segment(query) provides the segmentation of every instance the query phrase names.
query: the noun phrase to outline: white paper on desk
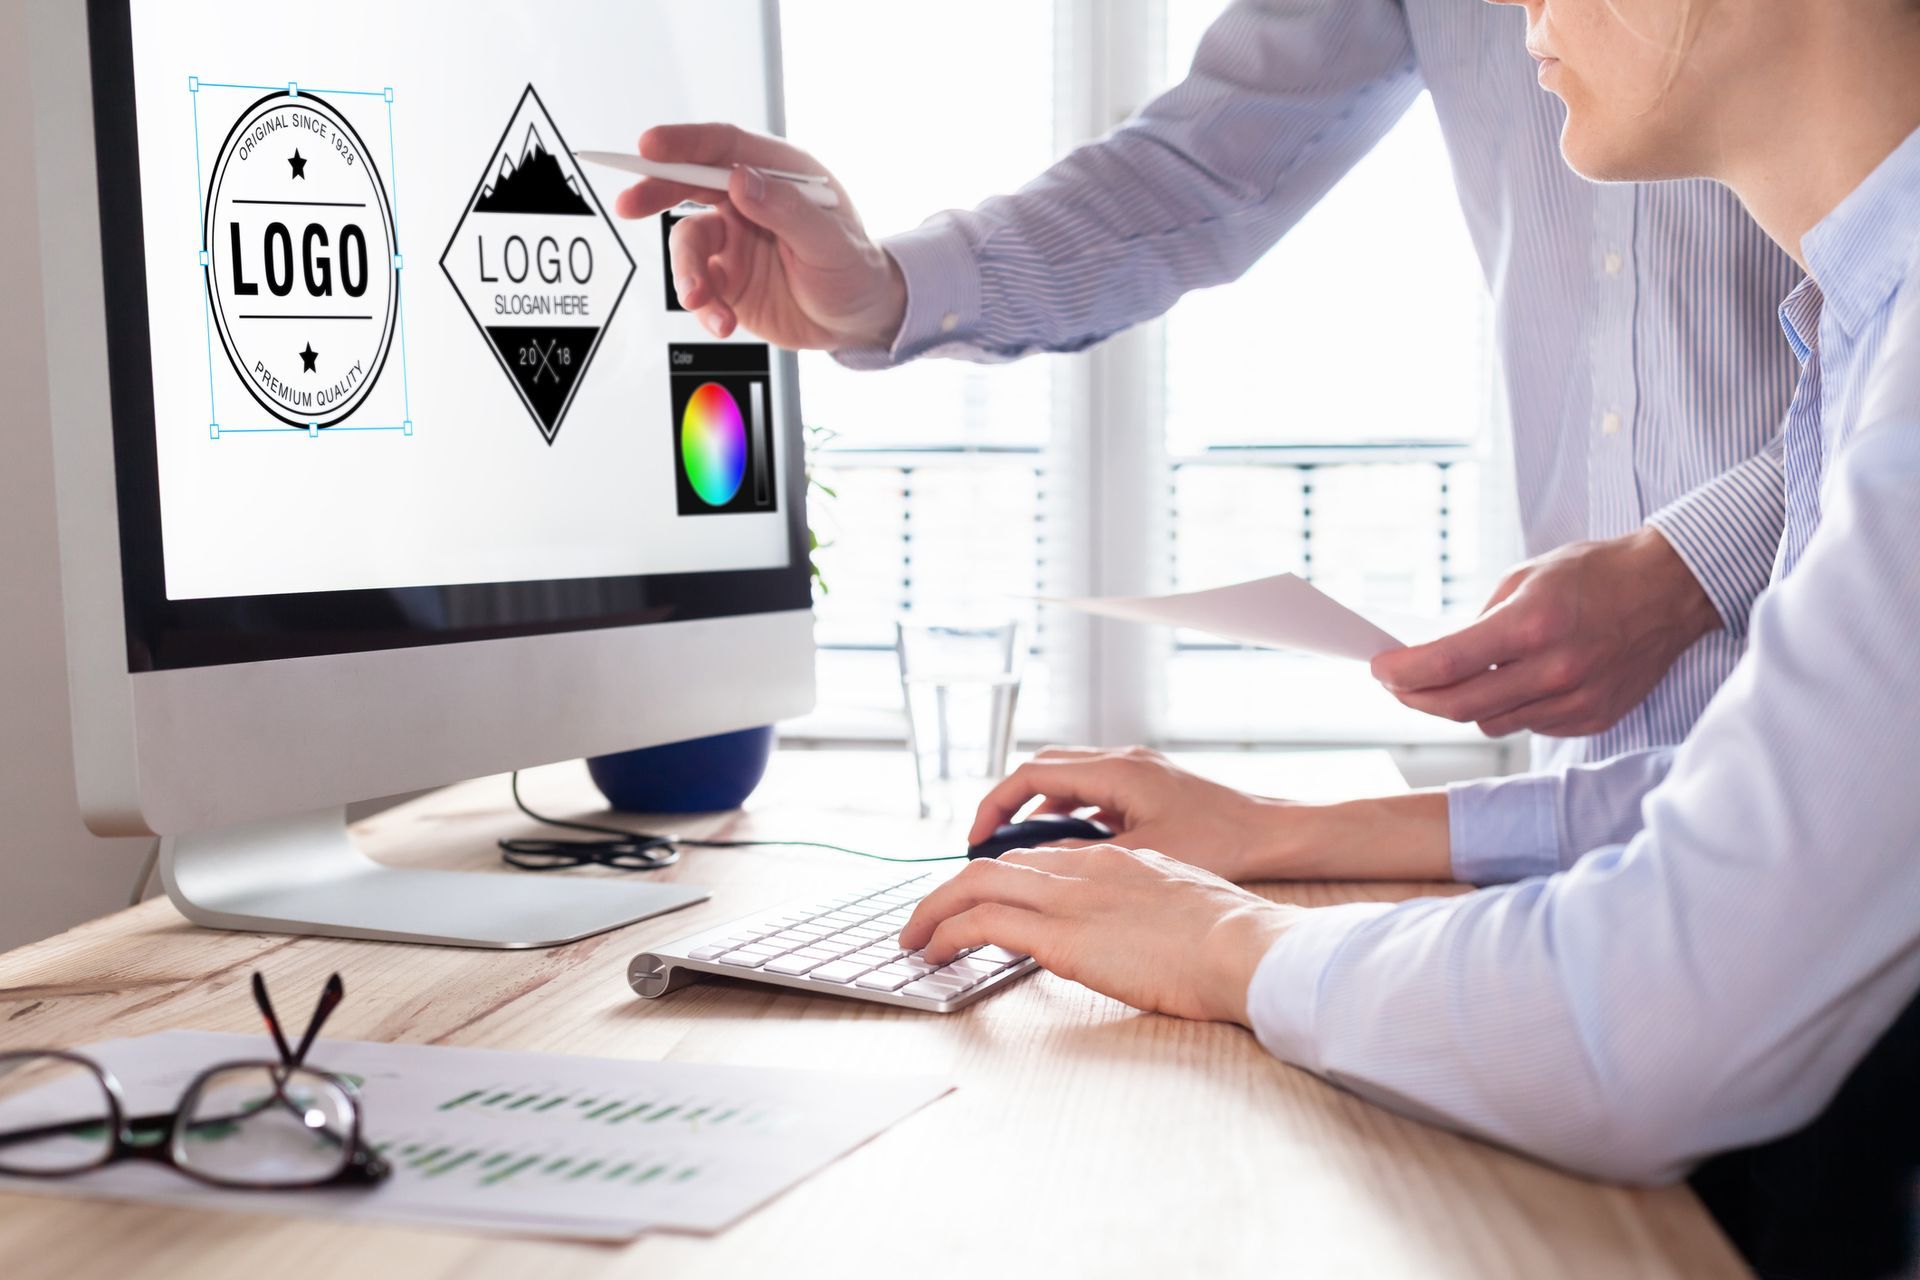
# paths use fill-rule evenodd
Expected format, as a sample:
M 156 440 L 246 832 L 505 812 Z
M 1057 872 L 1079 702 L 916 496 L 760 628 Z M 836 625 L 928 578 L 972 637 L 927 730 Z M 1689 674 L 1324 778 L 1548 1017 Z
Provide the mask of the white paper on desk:
M 395 1172 L 379 1187 L 252 1193 L 207 1187 L 147 1162 L 125 1162 L 67 1180 L 0 1178 L 6 1190 L 587 1239 L 629 1239 L 652 1227 L 704 1233 L 719 1230 L 950 1090 L 951 1085 L 931 1079 L 670 1062 L 617 1060 L 437 1046 L 322 1041 L 311 1054 L 313 1066 L 360 1079 L 365 1138 L 382 1149 Z M 119 1078 L 133 1115 L 171 1111 L 192 1077 L 218 1062 L 276 1057 L 262 1037 L 173 1031 L 92 1045 L 81 1051 Z
M 1150 597 L 1037 597 L 1044 602 L 1060 604 L 1087 613 L 1124 620 L 1194 629 L 1241 643 L 1368 661 L 1383 652 L 1404 647 L 1400 639 L 1290 572 L 1219 588 Z

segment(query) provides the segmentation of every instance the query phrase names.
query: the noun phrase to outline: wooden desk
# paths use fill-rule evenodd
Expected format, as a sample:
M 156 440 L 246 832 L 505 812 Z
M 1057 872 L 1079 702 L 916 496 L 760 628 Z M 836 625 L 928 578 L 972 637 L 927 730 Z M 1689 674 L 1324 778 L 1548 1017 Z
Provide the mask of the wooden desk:
M 673 874 L 714 888 L 711 902 L 550 952 L 488 952 L 193 930 L 162 899 L 0 957 L 0 1049 L 67 1045 L 176 1027 L 257 1032 L 247 975 L 264 968 L 284 1001 L 300 1005 L 338 968 L 350 993 L 327 1030 L 339 1038 L 456 1044 L 589 1055 L 936 1073 L 960 1088 L 716 1238 L 656 1236 L 616 1249 L 16 1195 L 0 1196 L 0 1272 L 12 1280 L 164 1276 L 461 1280 L 631 1277 L 1268 1275 L 1522 1277 L 1743 1275 L 1738 1260 L 1686 1189 L 1640 1192 L 1598 1186 L 1386 1113 L 1266 1057 L 1244 1030 L 1144 1015 L 1045 974 L 950 1018 L 745 986 L 701 985 L 656 1003 L 632 998 L 622 976 L 627 958 L 653 942 L 885 868 L 824 850 L 691 851 Z M 822 838 L 902 853 L 940 851 L 941 834 L 908 819 L 912 785 L 904 754 L 785 752 L 746 817 L 681 825 L 680 830 Z M 456 786 L 363 824 L 363 843 L 387 861 L 492 867 L 494 837 L 531 828 L 510 814 L 503 778 Z M 1219 777 L 1303 797 L 1366 793 L 1400 785 L 1382 753 L 1208 757 L 1198 762 Z M 534 807 L 584 814 L 596 803 L 578 765 L 536 771 L 522 781 Z M 1416 896 L 1445 886 L 1274 885 L 1273 896 L 1312 904 Z

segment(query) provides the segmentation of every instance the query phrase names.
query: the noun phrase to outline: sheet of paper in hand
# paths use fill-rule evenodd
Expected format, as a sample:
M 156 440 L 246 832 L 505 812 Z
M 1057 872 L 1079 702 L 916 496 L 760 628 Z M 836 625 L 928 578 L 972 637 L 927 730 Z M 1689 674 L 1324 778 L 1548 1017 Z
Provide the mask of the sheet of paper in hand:
M 1150 597 L 1037 597 L 1042 600 L 1100 616 L 1152 624 L 1189 628 L 1242 643 L 1368 661 L 1380 653 L 1404 647 L 1400 639 L 1290 572 L 1213 589 Z

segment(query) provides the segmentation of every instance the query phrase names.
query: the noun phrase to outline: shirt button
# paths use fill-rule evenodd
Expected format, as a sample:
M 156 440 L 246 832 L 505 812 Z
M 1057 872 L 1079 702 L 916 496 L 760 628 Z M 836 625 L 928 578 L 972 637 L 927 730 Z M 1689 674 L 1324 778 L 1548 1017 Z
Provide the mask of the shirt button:
M 1601 428 L 1603 434 L 1610 437 L 1618 434 L 1622 426 L 1622 417 L 1617 411 L 1609 411 L 1602 417 Z
M 1618 250 L 1610 249 L 1604 256 L 1604 266 L 1606 273 L 1610 276 L 1617 276 L 1623 268 L 1624 262 L 1623 256 Z
M 944 333 L 950 333 L 956 328 L 959 322 L 959 318 L 956 313 L 949 312 L 942 317 L 939 324 L 940 330 Z

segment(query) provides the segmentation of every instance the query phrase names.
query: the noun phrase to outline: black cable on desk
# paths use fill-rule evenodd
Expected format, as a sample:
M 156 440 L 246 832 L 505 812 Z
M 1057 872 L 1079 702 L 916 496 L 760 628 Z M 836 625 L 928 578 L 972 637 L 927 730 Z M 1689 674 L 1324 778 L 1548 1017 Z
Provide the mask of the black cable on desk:
M 636 871 L 659 870 L 678 862 L 681 847 L 736 848 L 783 846 L 817 848 L 888 863 L 916 864 L 961 860 L 965 855 L 926 857 L 896 857 L 810 840 L 714 840 L 642 833 L 601 824 L 553 818 L 533 811 L 520 796 L 517 769 L 511 776 L 512 797 L 518 810 L 531 820 L 552 827 L 589 833 L 602 839 L 503 838 L 497 841 L 506 862 L 520 869 L 543 872 L 595 864 Z

